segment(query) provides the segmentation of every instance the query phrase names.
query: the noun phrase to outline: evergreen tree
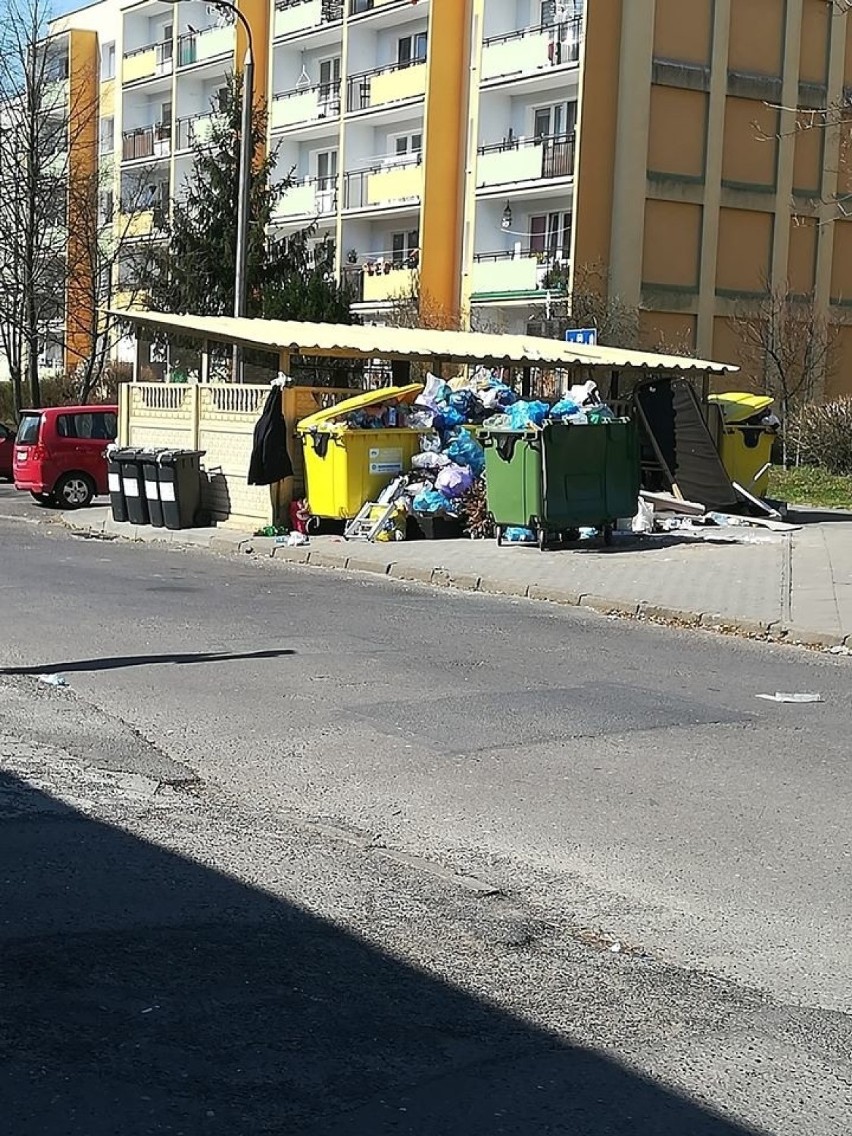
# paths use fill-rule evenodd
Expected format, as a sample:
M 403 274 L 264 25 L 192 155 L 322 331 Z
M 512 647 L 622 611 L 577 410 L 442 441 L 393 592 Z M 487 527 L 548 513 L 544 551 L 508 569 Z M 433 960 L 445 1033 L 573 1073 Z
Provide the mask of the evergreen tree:
M 193 168 L 174 204 L 166 244 L 151 283 L 150 304 L 156 310 L 212 315 L 232 315 L 234 305 L 242 88 L 242 75 L 230 76 L 226 93 L 214 108 L 213 123 L 209 136 L 193 141 Z M 278 195 L 292 183 L 288 179 L 273 183 L 276 153 L 265 153 L 267 115 L 264 107 L 255 107 L 252 118 L 252 148 L 257 157 L 252 170 L 247 261 L 247 316 L 255 317 L 351 323 L 348 294 L 338 285 L 334 271 L 334 250 L 326 239 L 311 247 L 316 224 L 285 238 L 270 237 L 269 224 Z

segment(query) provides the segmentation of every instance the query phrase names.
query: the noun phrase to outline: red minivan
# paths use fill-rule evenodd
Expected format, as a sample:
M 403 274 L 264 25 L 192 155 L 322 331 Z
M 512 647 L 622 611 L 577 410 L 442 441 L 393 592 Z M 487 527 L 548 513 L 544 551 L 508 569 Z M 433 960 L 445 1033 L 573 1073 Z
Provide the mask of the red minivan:
M 89 504 L 95 495 L 102 495 L 108 492 L 106 448 L 117 436 L 118 410 L 117 406 L 68 406 L 22 411 L 14 449 L 14 482 L 18 490 L 29 491 L 37 501 L 67 508 L 78 508 Z

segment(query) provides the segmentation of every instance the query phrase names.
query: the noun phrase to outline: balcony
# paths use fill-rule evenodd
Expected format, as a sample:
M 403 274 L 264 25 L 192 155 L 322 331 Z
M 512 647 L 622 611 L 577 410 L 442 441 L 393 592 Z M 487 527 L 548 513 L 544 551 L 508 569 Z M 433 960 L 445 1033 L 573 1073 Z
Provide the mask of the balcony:
M 365 170 L 346 173 L 345 178 L 344 203 L 346 209 L 385 208 L 390 206 L 417 203 L 422 199 L 424 176 L 419 154 L 415 159 L 406 161 L 392 160 Z
M 418 287 L 417 253 L 413 252 L 404 260 L 399 260 L 395 253 L 371 254 L 364 266 L 344 266 L 343 281 L 353 292 L 353 302 L 371 304 L 386 303 L 407 298 L 416 295 Z
M 529 28 L 490 38 L 484 41 L 481 66 L 481 82 L 527 76 L 554 68 L 579 62 L 583 26 L 581 18 L 575 18 L 560 23 Z
M 410 4 L 413 0 L 349 0 L 349 9 L 350 15 L 358 15 L 370 12 L 380 11 L 389 7 L 402 7 L 406 3 Z
M 177 120 L 176 127 L 176 152 L 184 152 L 190 150 L 196 143 L 206 143 L 210 139 L 217 116 L 213 114 L 189 116 Z
M 317 121 L 336 118 L 340 116 L 340 82 L 334 82 L 305 87 L 274 95 L 270 115 L 271 130 L 276 130 Z
M 156 159 L 168 157 L 171 151 L 171 123 L 159 123 L 123 132 L 122 139 L 122 162 L 136 161 L 142 159 Z
M 341 21 L 343 16 L 343 0 L 276 0 L 275 11 L 274 34 L 276 38 L 313 30 L 323 26 Z
M 480 147 L 478 151 L 476 181 L 477 189 L 509 184 L 572 177 L 574 172 L 575 138 L 574 133 L 537 139 L 509 139 L 499 143 Z
M 139 209 L 119 214 L 117 224 L 118 233 L 121 238 L 132 239 L 140 239 L 152 236 L 165 229 L 165 213 L 162 207 L 157 206 L 151 208 Z
M 313 178 L 308 177 L 294 183 L 281 193 L 273 210 L 273 217 L 278 220 L 289 217 L 320 217 L 336 213 L 338 200 L 337 177 Z
M 169 74 L 173 68 L 173 43 L 171 39 L 159 43 L 145 46 L 126 53 L 123 58 L 122 69 L 122 83 L 127 84 Z
M 485 295 L 515 296 L 520 297 L 544 290 L 548 274 L 557 266 L 566 263 L 560 255 L 525 249 L 519 246 L 512 250 L 492 253 L 475 254 L 472 275 L 472 289 L 474 298 Z
M 193 66 L 216 58 L 233 55 L 236 45 L 234 23 L 223 23 L 203 30 L 188 32 L 178 37 L 178 69 Z
M 425 95 L 427 66 L 425 62 L 413 62 L 393 65 L 350 76 L 347 83 L 347 110 L 352 111 L 360 111 L 372 108 L 421 98 Z

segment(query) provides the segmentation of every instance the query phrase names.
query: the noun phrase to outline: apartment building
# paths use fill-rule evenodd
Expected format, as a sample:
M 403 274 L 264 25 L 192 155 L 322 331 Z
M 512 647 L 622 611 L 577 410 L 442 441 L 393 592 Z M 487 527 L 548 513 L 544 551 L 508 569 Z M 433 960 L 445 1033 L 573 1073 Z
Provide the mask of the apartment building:
M 266 97 L 278 175 L 293 177 L 274 210 L 273 229 L 283 233 L 313 222 L 335 245 L 338 271 L 354 286 L 358 314 L 379 321 L 404 298 L 419 296 L 432 312 L 515 332 L 548 315 L 562 283 L 587 266 L 605 266 L 610 291 L 638 311 L 644 345 L 664 340 L 688 345 L 701 355 L 736 360 L 742 350 L 727 321 L 732 310 L 760 294 L 767 280 L 802 294 L 814 292 L 819 310 L 846 322 L 852 288 L 852 229 L 836 199 L 850 191 L 836 130 L 797 131 L 795 107 L 816 108 L 840 102 L 852 84 L 852 26 L 844 7 L 817 0 L 365 0 L 238 0 L 252 27 L 257 97 Z M 190 168 L 192 140 L 207 132 L 227 73 L 240 65 L 245 46 L 242 30 L 224 11 L 199 0 L 104 1 L 59 20 L 56 29 L 96 32 L 100 102 L 99 159 L 113 163 L 117 209 L 132 199 L 137 232 L 156 231 Z M 852 389 L 852 328 L 843 327 L 841 360 L 828 389 Z

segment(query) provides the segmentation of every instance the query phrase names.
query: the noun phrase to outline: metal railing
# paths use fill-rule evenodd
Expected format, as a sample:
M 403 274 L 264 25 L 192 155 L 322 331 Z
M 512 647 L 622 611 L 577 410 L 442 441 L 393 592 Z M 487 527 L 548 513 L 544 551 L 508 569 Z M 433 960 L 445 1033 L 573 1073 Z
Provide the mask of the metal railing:
M 273 103 L 278 101 L 296 98 L 313 93 L 317 93 L 317 101 L 320 111 L 320 117 L 335 117 L 340 114 L 341 104 L 340 92 L 341 88 L 341 81 L 337 81 L 315 84 L 278 93 L 273 95 Z
M 371 203 L 367 200 L 369 179 L 380 174 L 397 170 L 422 166 L 422 155 L 419 151 L 416 155 L 378 163 L 361 170 L 347 172 L 344 176 L 344 208 L 348 209 L 361 208 L 371 204 L 378 208 L 384 207 L 388 202 Z M 393 200 L 410 201 L 419 201 L 422 195 L 422 189 L 406 197 Z
M 532 26 L 489 37 L 483 40 L 483 48 L 497 44 L 510 42 L 528 37 L 545 35 L 549 37 L 552 44 L 566 45 L 576 49 L 576 55 L 570 58 L 553 59 L 554 64 L 561 62 L 576 62 L 579 58 L 579 47 L 583 33 L 583 16 L 575 16 L 570 19 Z
M 500 153 L 508 153 L 536 147 L 541 148 L 542 154 L 540 178 L 549 179 L 574 176 L 576 134 L 571 134 L 543 136 L 531 139 L 518 139 L 509 137 L 498 143 L 487 144 L 479 147 L 477 153 L 482 156 Z
M 540 249 L 529 247 L 522 247 L 517 249 L 492 252 L 476 253 L 473 258 L 475 263 L 494 262 L 501 262 L 526 259 L 535 259 L 539 265 L 545 268 L 551 268 L 569 262 L 569 252 L 556 249 Z
M 175 148 L 177 152 L 190 149 L 198 138 L 196 131 L 198 122 L 211 123 L 212 119 L 218 117 L 214 111 L 208 113 L 182 117 L 176 120 L 176 133 Z
M 283 191 L 279 200 L 273 210 L 273 215 L 287 215 L 289 211 L 283 203 L 288 192 L 302 188 L 309 187 L 314 187 L 314 199 L 313 208 L 306 212 L 320 216 L 335 213 L 338 206 L 338 175 L 323 177 L 306 177 L 295 181 Z
M 173 57 L 173 41 L 170 39 L 149 43 L 137 48 L 124 52 L 123 58 L 128 59 L 151 51 L 155 51 L 155 61 L 158 65 L 171 60 Z
M 358 15 L 375 10 L 375 0 L 350 0 L 349 5 L 349 9 L 350 15 Z M 386 1 L 380 5 L 382 11 L 395 8 L 400 8 L 412 2 L 412 0 L 398 0 L 394 3 L 389 3 Z
M 233 26 L 231 22 L 221 25 L 215 24 L 208 27 L 180 34 L 178 38 L 177 67 L 181 68 L 194 65 L 198 61 L 197 54 L 199 40 L 209 33 Z M 221 55 L 226 55 L 226 49 L 216 53 L 212 54 L 204 59 L 203 62 L 214 59 Z
M 344 0 L 322 0 L 321 11 L 321 23 L 327 23 L 336 22 L 343 19 Z M 275 9 L 281 11 L 298 8 L 311 0 L 276 0 Z
M 122 161 L 130 161 L 154 157 L 163 157 L 169 153 L 171 146 L 171 123 L 158 123 L 153 125 L 122 132 Z
M 412 60 L 379 67 L 364 72 L 353 74 L 347 78 L 347 111 L 365 110 L 371 106 L 371 80 L 378 76 L 396 72 L 425 64 L 426 59 L 412 59 Z

